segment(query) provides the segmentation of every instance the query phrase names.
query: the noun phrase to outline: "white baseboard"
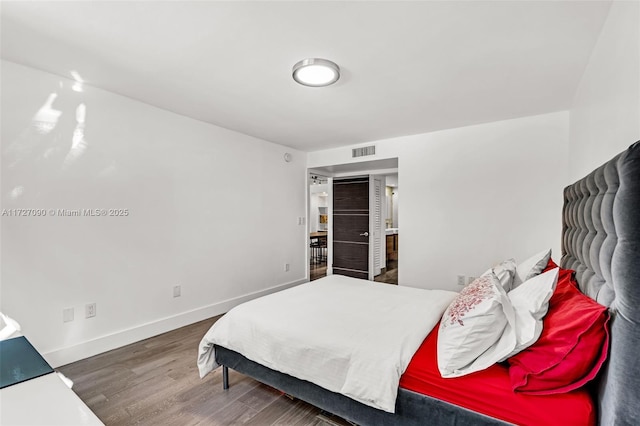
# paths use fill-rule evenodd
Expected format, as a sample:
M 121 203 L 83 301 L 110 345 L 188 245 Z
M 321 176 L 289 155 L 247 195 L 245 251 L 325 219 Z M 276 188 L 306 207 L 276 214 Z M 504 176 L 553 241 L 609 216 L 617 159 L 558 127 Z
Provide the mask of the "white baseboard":
M 301 279 L 262 290 L 171 316 L 110 334 L 93 339 L 67 347 L 50 351 L 42 354 L 48 363 L 54 368 L 74 362 L 151 337 L 227 312 L 232 308 L 240 304 L 253 299 L 307 282 L 307 279 Z

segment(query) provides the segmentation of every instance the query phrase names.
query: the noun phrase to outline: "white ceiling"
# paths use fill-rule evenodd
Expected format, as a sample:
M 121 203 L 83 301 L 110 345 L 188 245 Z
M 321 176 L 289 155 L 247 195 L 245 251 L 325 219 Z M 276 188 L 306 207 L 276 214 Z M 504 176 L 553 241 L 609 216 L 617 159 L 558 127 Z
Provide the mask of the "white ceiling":
M 113 1 L 95 2 L 1 2 L 1 53 L 3 58 L 68 77 L 73 69 L 88 83 L 174 112 L 274 142 L 307 151 L 567 109 L 609 9 L 610 1 L 554 1 L 294 2 Z M 338 84 L 325 88 L 310 88 L 298 85 L 291 79 L 291 66 L 306 57 L 322 57 L 338 63 L 343 72 Z

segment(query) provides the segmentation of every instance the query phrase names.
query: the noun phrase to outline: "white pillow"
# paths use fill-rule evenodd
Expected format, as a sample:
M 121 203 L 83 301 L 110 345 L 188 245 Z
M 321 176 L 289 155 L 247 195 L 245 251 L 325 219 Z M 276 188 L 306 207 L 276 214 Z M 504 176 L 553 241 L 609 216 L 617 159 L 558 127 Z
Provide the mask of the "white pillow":
M 515 260 L 511 258 L 504 261 L 483 273 L 482 276 L 487 275 L 492 272 L 496 275 L 504 289 L 507 293 L 511 290 L 516 270 L 516 265 Z
M 511 353 L 516 344 L 514 325 L 515 315 L 507 294 L 494 272 L 478 278 L 462 290 L 446 310 L 442 318 L 438 336 L 437 353 L 438 367 L 442 377 L 456 377 L 485 369 Z
M 512 352 L 507 356 L 499 361 L 502 361 L 516 354 L 530 346 L 537 341 L 541 334 L 543 327 L 543 319 L 548 310 L 549 301 L 555 290 L 558 279 L 559 268 L 555 268 L 542 274 L 536 276 L 526 281 L 515 289 L 508 293 L 508 297 L 513 307 L 515 314 L 515 322 L 516 346 Z
M 0 312 L 0 340 L 5 340 L 9 338 L 15 337 L 20 335 L 21 327 L 16 321 Z
M 551 256 L 551 248 L 534 255 L 517 265 L 512 288 L 515 288 L 524 282 L 533 277 L 540 274 L 545 268 Z

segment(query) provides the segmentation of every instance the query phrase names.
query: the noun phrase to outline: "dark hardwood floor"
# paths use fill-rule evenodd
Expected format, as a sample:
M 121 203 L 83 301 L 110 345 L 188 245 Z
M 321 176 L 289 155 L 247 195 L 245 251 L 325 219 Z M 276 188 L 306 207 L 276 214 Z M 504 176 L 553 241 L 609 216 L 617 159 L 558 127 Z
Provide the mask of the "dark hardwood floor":
M 387 261 L 386 268 L 385 272 L 375 277 L 373 281 L 384 283 L 393 284 L 398 285 L 398 260 L 393 260 L 391 261 Z
M 310 264 L 310 281 L 314 281 L 315 280 L 323 277 L 326 276 L 327 264 L 325 260 L 324 262 L 320 262 L 316 263 L 312 262 Z
M 375 277 L 373 281 L 391 284 L 398 284 L 398 264 L 397 260 L 395 261 L 389 261 L 385 272 Z M 318 263 L 310 263 L 310 281 L 312 281 L 326 276 L 326 271 L 327 267 L 326 262 L 322 262 Z
M 198 344 L 208 329 L 220 317 L 215 317 L 145 340 L 61 367 L 57 369 L 75 382 L 73 389 L 106 425 L 261 425 L 308 425 L 321 426 L 350 425 L 345 420 L 322 412 L 317 408 L 302 401 L 293 399 L 276 390 L 230 369 L 230 388 L 226 392 L 222 388 L 221 369 L 216 370 L 203 379 L 199 378 L 196 362 Z

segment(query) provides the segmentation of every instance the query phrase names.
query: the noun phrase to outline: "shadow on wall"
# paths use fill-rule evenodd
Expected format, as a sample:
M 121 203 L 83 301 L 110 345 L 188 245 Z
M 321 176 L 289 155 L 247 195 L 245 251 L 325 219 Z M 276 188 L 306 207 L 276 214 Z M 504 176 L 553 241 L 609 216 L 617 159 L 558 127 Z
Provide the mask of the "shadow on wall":
M 63 191 L 67 188 L 67 179 L 74 177 L 74 168 L 82 168 L 81 158 L 90 153 L 89 144 L 85 134 L 88 112 L 88 108 L 83 99 L 77 95 L 84 91 L 83 82 L 77 71 L 72 71 L 75 81 L 71 84 L 60 81 L 57 89 L 49 94 L 42 105 L 34 114 L 29 125 L 2 151 L 3 175 L 3 203 L 9 207 L 15 207 L 18 203 L 25 206 L 24 202 L 35 202 L 40 199 L 42 187 Z M 98 179 L 113 174 L 116 170 L 116 162 L 102 153 L 95 153 L 92 163 L 92 170 L 81 170 L 84 180 L 88 176 Z M 96 159 L 102 167 L 96 168 Z

